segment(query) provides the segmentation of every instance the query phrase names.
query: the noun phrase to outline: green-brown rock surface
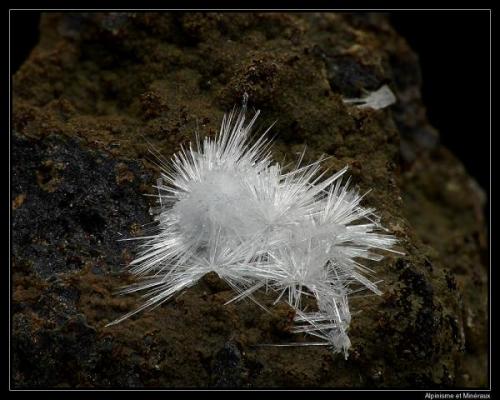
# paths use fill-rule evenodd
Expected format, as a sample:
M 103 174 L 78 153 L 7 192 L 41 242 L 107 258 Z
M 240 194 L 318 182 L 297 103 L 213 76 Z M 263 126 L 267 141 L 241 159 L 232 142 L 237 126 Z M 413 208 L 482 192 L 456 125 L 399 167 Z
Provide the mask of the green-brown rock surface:
M 153 13 L 49 14 L 42 17 L 40 42 L 13 79 L 12 186 L 12 382 L 15 387 L 359 387 L 482 387 L 487 385 L 487 241 L 483 217 L 484 195 L 455 158 L 437 142 L 438 133 L 428 124 L 421 101 L 418 59 L 381 14 L 243 14 Z M 142 225 L 152 221 L 150 196 L 158 171 L 147 151 L 151 145 L 168 158 L 199 131 L 201 135 L 214 135 L 224 114 L 248 93 L 251 106 L 262 110 L 261 126 L 265 128 L 276 119 L 274 157 L 291 159 L 307 145 L 307 157 L 314 159 L 324 153 L 333 156 L 324 164 L 334 170 L 349 164 L 354 181 L 363 191 L 372 188 L 364 203 L 377 208 L 384 224 L 399 237 L 405 256 L 390 256 L 374 266 L 384 295 L 355 298 L 350 302 L 355 313 L 349 333 L 353 345 L 347 361 L 323 347 L 262 347 L 262 343 L 287 343 L 300 340 L 289 332 L 294 312 L 284 304 L 278 304 L 269 315 L 252 302 L 224 304 L 234 294 L 214 273 L 162 306 L 107 329 L 104 325 L 140 304 L 139 296 L 116 297 L 115 290 L 133 280 L 122 269 L 134 257 L 134 245 L 116 240 L 142 234 Z M 389 84 L 399 101 L 383 111 L 344 105 L 343 100 Z M 258 293 L 259 301 L 271 306 L 272 296 Z

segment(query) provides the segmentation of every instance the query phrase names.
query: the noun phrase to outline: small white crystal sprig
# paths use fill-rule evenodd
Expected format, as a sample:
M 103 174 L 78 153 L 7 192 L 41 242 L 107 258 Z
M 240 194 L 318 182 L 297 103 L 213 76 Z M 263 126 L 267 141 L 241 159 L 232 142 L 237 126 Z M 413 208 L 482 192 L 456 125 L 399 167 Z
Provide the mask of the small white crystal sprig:
M 141 306 L 109 324 L 119 323 L 139 311 L 160 305 L 182 290 L 195 284 L 206 273 L 215 272 L 233 288 L 236 294 L 231 301 L 252 298 L 252 293 L 261 288 L 276 292 L 276 303 L 282 298 L 296 310 L 294 332 L 310 334 L 322 340 L 310 345 L 330 345 L 335 352 L 343 352 L 347 358 L 350 342 L 347 332 L 351 318 L 348 302 L 349 295 L 365 288 L 380 295 L 375 283 L 368 278 L 372 271 L 361 264 L 361 259 L 381 261 L 380 250 L 391 250 L 397 239 L 387 234 L 370 208 L 360 206 L 363 196 L 349 186 L 349 180 L 342 186 L 342 179 L 347 167 L 330 176 L 320 170 L 322 159 L 301 167 L 302 156 L 294 170 L 286 171 L 271 159 L 270 142 L 266 137 L 267 131 L 255 141 L 249 136 L 260 111 L 246 124 L 246 105 L 238 112 L 234 110 L 224 117 L 219 134 L 214 138 L 196 139 L 195 143 L 175 154 L 170 163 L 161 161 L 162 173 L 157 185 L 159 206 L 156 215 L 157 225 L 153 234 L 129 240 L 141 240 L 139 256 L 130 264 L 130 271 L 139 278 L 138 283 L 122 289 L 122 294 L 145 290 L 145 301 Z M 315 296 L 319 311 L 309 312 L 302 307 L 302 296 Z
M 397 101 L 396 97 L 388 85 L 384 85 L 377 90 L 372 92 L 368 92 L 363 96 L 359 98 L 353 98 L 343 99 L 344 103 L 349 104 L 353 104 L 357 107 L 361 109 L 371 108 L 377 110 L 385 108 L 393 104 Z

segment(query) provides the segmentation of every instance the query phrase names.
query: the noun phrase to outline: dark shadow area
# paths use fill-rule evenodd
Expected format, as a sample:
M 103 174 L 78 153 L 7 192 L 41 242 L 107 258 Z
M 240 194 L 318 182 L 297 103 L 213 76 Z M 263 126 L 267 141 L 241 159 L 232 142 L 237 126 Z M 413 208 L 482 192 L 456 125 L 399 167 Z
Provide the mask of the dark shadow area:
M 36 45 L 39 39 L 39 25 L 41 12 L 31 11 L 17 10 L 19 11 L 11 11 L 10 16 L 11 38 L 10 36 L 11 59 L 11 73 L 14 74 L 28 57 L 31 51 Z
M 391 21 L 394 27 L 407 41 L 420 58 L 423 82 L 422 94 L 430 122 L 440 131 L 442 143 L 452 151 L 465 165 L 468 171 L 489 194 L 490 160 L 489 156 L 490 144 L 489 126 L 490 122 L 490 28 L 488 11 L 444 11 L 420 12 L 419 11 L 391 13 Z

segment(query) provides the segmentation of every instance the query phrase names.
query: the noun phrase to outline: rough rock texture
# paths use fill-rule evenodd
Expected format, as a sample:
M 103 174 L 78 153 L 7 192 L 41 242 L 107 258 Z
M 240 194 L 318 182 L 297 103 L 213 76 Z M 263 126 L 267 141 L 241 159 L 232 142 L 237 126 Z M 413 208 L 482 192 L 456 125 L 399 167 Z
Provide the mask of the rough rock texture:
M 15 387 L 368 387 L 478 387 L 487 385 L 487 239 L 483 217 L 484 195 L 455 158 L 439 144 L 438 133 L 428 124 L 421 100 L 418 58 L 380 14 L 163 14 L 159 13 L 49 14 L 42 17 L 40 42 L 13 80 L 12 185 L 12 382 Z M 362 190 L 373 189 L 364 204 L 377 207 L 385 225 L 400 238 L 405 257 L 391 256 L 375 266 L 384 295 L 354 298 L 351 303 L 355 313 L 350 331 L 353 348 L 347 361 L 323 347 L 270 347 L 261 345 L 307 340 L 289 332 L 294 312 L 281 302 L 268 315 L 252 302 L 224 304 L 233 294 L 215 274 L 206 275 L 199 283 L 158 308 L 106 329 L 105 324 L 140 304 L 139 296 L 116 297 L 115 290 L 133 280 L 121 268 L 133 259 L 134 243 L 116 240 L 142 234 L 144 224 L 151 222 L 151 187 L 158 173 L 147 150 L 152 145 L 168 158 L 198 130 L 202 136 L 216 133 L 223 113 L 240 102 L 247 91 L 251 107 L 262 109 L 262 128 L 277 120 L 275 158 L 292 160 L 306 143 L 311 160 L 324 153 L 332 156 L 325 165 L 335 170 L 349 164 L 354 181 Z M 342 100 L 377 88 L 387 83 L 397 95 L 398 102 L 388 109 L 374 111 L 345 105 Z M 257 293 L 258 300 L 271 307 L 272 295 Z

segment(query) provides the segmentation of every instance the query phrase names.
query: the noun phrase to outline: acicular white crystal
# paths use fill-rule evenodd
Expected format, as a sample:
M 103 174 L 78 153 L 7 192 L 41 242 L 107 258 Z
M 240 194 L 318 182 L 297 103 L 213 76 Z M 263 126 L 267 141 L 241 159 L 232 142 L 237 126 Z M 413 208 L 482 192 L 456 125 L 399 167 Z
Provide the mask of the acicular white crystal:
M 390 250 L 396 241 L 393 236 L 385 234 L 371 208 L 364 208 L 360 204 L 364 196 L 341 181 L 347 167 L 328 177 L 321 169 L 321 160 L 286 172 L 270 159 L 270 143 L 264 134 L 254 142 L 249 135 L 259 112 L 245 124 L 245 105 L 239 114 L 234 111 L 224 118 L 219 135 L 215 139 L 207 138 L 181 150 L 168 164 L 163 162 L 161 178 L 157 183 L 159 207 L 156 212 L 157 230 L 151 235 L 130 240 L 142 240 L 139 256 L 130 264 L 130 269 L 139 279 L 138 283 L 123 289 L 123 293 L 146 291 L 144 304 L 108 325 L 115 324 L 142 310 L 159 305 L 180 291 L 195 284 L 206 273 L 215 272 L 236 291 L 235 301 L 251 296 L 254 291 L 264 287 L 276 292 L 276 301 L 286 300 L 296 311 L 294 332 L 311 334 L 347 357 L 350 341 L 347 333 L 351 319 L 348 302 L 349 295 L 363 287 L 380 294 L 375 284 L 366 276 L 371 272 L 359 262 L 363 259 L 379 261 L 384 257 L 377 250 Z M 379 91 L 365 98 L 366 103 L 377 107 L 387 103 L 387 95 Z M 302 296 L 315 296 L 319 311 L 308 312 L 302 306 Z
M 353 98 L 343 99 L 344 103 L 349 104 L 353 104 L 362 109 L 367 108 L 371 108 L 376 110 L 385 108 L 393 104 L 397 101 L 396 97 L 388 85 L 384 85 L 377 90 L 369 93 L 359 98 Z

